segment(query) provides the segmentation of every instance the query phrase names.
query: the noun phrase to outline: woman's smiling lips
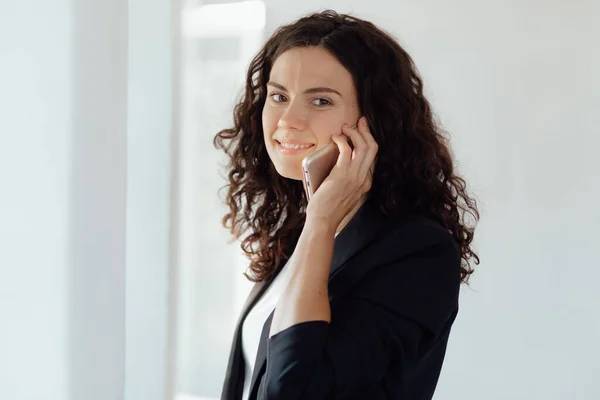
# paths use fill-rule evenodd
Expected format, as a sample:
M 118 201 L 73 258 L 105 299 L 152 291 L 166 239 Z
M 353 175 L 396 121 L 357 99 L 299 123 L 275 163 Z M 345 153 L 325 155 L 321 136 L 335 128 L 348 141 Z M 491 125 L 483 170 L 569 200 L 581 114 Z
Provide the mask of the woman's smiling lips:
M 276 140 L 277 145 L 277 149 L 283 154 L 291 155 L 298 154 L 305 152 L 315 146 L 314 144 L 290 139 L 291 140 L 286 140 L 282 141 Z

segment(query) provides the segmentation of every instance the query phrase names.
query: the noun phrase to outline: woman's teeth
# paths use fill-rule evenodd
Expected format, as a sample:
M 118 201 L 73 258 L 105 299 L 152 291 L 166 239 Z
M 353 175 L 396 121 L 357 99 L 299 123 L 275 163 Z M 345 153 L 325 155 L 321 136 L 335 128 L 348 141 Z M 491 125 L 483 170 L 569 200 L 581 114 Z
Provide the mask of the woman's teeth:
M 285 148 L 292 149 L 301 149 L 308 148 L 312 147 L 312 144 L 306 145 L 293 144 L 285 143 L 281 143 L 280 141 L 280 145 Z

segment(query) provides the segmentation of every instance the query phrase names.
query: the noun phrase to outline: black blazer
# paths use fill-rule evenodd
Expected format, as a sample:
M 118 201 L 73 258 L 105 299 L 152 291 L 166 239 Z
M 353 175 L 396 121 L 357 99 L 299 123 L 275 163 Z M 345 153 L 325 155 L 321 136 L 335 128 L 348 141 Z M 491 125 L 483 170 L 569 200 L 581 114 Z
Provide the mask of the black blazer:
M 367 201 L 336 238 L 328 288 L 331 310 L 331 323 L 324 321 L 306 321 L 287 328 L 268 339 L 273 312 L 264 324 L 254 367 L 250 392 L 250 400 L 389 399 L 432 399 L 446 350 L 449 332 L 457 314 L 460 282 L 460 254 L 451 234 L 436 222 L 418 215 L 407 215 L 401 218 L 388 218 Z M 275 273 L 268 280 L 255 284 L 242 310 L 235 330 L 221 400 L 241 400 L 245 367 L 241 347 L 241 326 L 247 314 L 274 279 Z

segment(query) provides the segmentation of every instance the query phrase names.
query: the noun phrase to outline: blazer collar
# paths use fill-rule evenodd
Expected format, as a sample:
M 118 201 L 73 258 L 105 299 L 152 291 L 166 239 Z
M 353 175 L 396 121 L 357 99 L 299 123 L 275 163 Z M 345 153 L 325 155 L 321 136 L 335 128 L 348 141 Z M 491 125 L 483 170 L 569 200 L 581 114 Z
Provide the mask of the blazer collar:
M 388 224 L 382 213 L 373 205 L 371 201 L 367 200 L 359 209 L 343 230 L 339 233 L 335 240 L 333 256 L 331 266 L 329 281 L 335 276 L 350 259 L 378 238 Z

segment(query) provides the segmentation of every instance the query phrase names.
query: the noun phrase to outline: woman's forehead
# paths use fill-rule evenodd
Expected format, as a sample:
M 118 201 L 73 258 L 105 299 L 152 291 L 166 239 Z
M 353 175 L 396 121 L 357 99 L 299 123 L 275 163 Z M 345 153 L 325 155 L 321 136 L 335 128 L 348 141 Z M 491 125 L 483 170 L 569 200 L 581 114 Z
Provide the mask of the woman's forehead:
M 333 55 L 326 50 L 318 47 L 311 47 L 307 48 L 297 48 L 291 49 L 283 53 L 276 59 L 271 71 L 269 79 L 284 86 L 289 90 L 294 91 L 298 90 L 301 91 L 311 87 L 328 87 L 340 91 L 349 91 L 349 86 L 353 86 L 352 77 L 350 73 L 345 68 Z

